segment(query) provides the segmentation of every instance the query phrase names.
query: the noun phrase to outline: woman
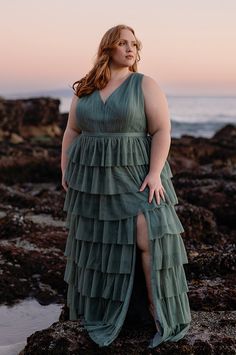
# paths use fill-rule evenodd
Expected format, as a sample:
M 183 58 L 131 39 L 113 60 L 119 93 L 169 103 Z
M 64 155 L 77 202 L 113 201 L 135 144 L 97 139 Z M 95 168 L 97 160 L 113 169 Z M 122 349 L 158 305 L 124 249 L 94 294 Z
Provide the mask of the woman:
M 117 337 L 127 314 L 134 285 L 135 267 L 140 253 L 144 276 L 148 307 L 156 326 L 156 333 L 148 346 L 154 347 L 165 341 L 177 341 L 185 335 L 190 326 L 191 317 L 187 293 L 188 289 L 183 264 L 188 262 L 181 234 L 184 230 L 174 208 L 178 201 L 171 181 L 172 173 L 167 160 L 171 140 L 170 133 L 171 129 L 166 96 L 153 78 L 137 72 L 137 63 L 140 59 L 139 53 L 141 44 L 130 26 L 119 25 L 109 29 L 104 35 L 100 43 L 95 64 L 86 76 L 73 84 L 74 94 L 62 143 L 61 167 L 62 171 L 62 185 L 66 192 L 64 209 L 67 213 L 66 224 L 69 230 L 65 253 L 67 260 L 64 280 L 68 283 L 67 304 L 70 311 L 70 319 L 75 320 L 82 316 L 84 326 L 93 340 L 100 346 L 107 346 Z

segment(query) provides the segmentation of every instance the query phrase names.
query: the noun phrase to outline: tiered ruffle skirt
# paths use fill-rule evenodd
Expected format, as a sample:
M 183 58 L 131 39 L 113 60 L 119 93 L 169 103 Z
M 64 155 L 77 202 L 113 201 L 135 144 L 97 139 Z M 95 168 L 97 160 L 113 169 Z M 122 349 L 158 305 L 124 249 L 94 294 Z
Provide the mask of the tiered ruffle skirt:
M 141 211 L 146 218 L 152 263 L 151 276 L 153 299 L 162 331 L 154 336 L 150 341 L 150 347 L 154 347 L 165 341 L 177 341 L 183 337 L 190 327 L 191 317 L 187 293 L 188 287 L 183 266 L 188 260 L 181 234 L 184 230 L 174 208 L 178 201 L 171 179 L 173 175 L 166 159 L 160 178 L 165 191 L 165 199 L 158 205 L 153 197 L 152 203 L 148 202 L 149 191 L 147 187 L 142 192 L 138 191 L 149 169 L 149 160 L 151 149 L 151 137 L 143 132 L 108 133 L 102 132 L 82 132 L 72 143 L 67 151 L 68 161 L 65 177 L 68 184 L 64 205 L 68 235 L 64 254 L 67 258 L 64 280 L 68 283 L 67 300 L 70 320 L 75 320 L 82 317 L 84 326 L 93 340 L 100 346 L 109 345 L 118 335 L 126 316 L 133 287 L 136 255 L 136 228 L 137 216 Z

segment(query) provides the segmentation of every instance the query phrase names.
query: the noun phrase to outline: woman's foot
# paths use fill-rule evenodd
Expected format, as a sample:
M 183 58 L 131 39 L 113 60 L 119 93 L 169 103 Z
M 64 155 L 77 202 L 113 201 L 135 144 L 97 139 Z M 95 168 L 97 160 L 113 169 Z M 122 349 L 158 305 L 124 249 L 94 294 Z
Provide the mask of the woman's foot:
M 149 310 L 154 320 L 156 327 L 157 330 L 160 335 L 162 335 L 162 328 L 158 319 L 157 318 L 153 304 L 149 304 Z

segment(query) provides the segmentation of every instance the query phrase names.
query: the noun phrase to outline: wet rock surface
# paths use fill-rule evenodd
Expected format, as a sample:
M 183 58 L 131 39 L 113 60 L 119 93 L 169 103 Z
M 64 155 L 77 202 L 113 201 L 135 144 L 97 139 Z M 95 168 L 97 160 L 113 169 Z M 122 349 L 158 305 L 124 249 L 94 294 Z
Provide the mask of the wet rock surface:
M 0 230 L 1 234 L 0 245 L 0 264 L 1 268 L 0 297 L 0 302 L 6 304 L 13 304 L 16 300 L 23 299 L 27 297 L 34 297 L 42 304 L 48 304 L 52 302 L 63 302 L 65 295 L 65 286 L 63 282 L 63 269 L 65 265 L 65 260 L 63 255 L 65 240 L 65 231 L 60 222 L 58 226 L 52 218 L 47 218 L 43 215 L 35 215 L 13 211 L 9 211 L 0 220 Z M 32 216 L 38 216 L 36 223 L 32 221 Z
M 193 318 L 192 327 L 187 336 L 177 343 L 167 343 L 152 351 L 147 349 L 147 341 L 152 334 L 152 329 L 143 327 L 135 329 L 126 325 L 115 342 L 107 349 L 99 350 L 89 339 L 77 322 L 68 321 L 66 306 L 59 320 L 47 329 L 32 334 L 22 354 L 117 354 L 150 354 L 154 353 L 171 354 L 235 354 L 236 298 L 235 284 L 236 184 L 236 127 L 228 124 L 210 139 L 190 136 L 183 136 L 179 139 L 172 138 L 169 160 L 174 176 L 172 180 L 179 200 L 176 210 L 185 230 L 183 237 L 189 260 L 189 264 L 184 265 L 189 287 L 189 297 Z M 65 303 L 66 295 L 66 283 L 62 280 L 66 261 L 64 255 L 67 232 L 64 225 L 65 215 L 62 209 L 65 193 L 61 186 L 60 160 L 62 132 L 65 127 L 67 115 L 59 115 L 57 101 L 36 101 L 17 103 L 13 113 L 9 106 L 14 104 L 7 102 L 7 109 L 2 100 L 0 107 L 0 118 L 6 117 L 7 112 L 12 114 L 8 121 L 1 121 L 0 160 L 0 302 L 12 304 L 29 296 L 34 297 L 42 304 L 56 302 Z M 25 117 L 26 107 L 34 108 L 42 114 L 32 114 Z M 45 129 L 45 125 L 55 125 L 57 134 L 53 134 Z M 33 130 L 24 135 L 24 126 L 28 125 L 37 127 L 37 131 Z M 18 140 L 14 141 L 12 134 L 17 134 Z M 48 111 L 39 105 L 44 106 L 50 104 Z M 19 116 L 20 123 L 13 125 Z

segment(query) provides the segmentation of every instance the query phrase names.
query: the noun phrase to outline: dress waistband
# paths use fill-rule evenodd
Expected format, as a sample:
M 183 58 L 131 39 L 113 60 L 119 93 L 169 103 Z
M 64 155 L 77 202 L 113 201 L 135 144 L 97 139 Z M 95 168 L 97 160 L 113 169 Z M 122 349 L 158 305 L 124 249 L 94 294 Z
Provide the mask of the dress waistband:
M 143 132 L 95 132 L 85 131 L 81 131 L 81 134 L 91 136 L 126 136 L 143 137 L 147 136 L 147 133 Z

